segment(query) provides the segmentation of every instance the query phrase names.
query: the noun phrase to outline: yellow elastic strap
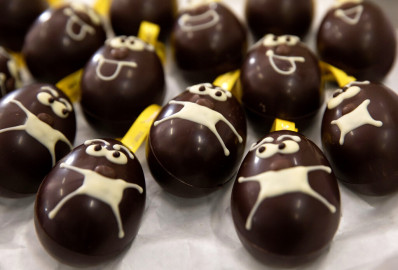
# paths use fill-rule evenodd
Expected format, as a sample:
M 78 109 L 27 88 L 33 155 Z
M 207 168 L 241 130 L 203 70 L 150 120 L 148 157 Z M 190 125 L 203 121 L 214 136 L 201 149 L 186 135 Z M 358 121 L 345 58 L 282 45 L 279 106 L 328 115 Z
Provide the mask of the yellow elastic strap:
M 139 116 L 133 124 L 125 135 L 120 141 L 127 146 L 132 152 L 136 152 L 145 139 L 149 133 L 150 128 L 154 120 L 157 116 L 161 109 L 161 106 L 154 104 L 147 107 Z
M 56 85 L 59 89 L 63 91 L 70 99 L 73 102 L 77 102 L 80 98 L 80 83 L 83 71 L 83 69 L 81 69 L 67 76 L 59 81 Z
M 327 80 L 328 81 L 336 81 L 339 86 L 342 87 L 351 82 L 356 81 L 356 78 L 353 77 L 348 75 L 343 71 L 329 64 L 322 61 L 320 61 L 320 65 L 322 72 L 323 79 Z
M 214 80 L 213 84 L 222 88 L 226 90 L 231 91 L 234 96 L 240 101 L 241 99 L 241 90 L 239 78 L 240 78 L 240 70 L 235 70 L 230 72 L 223 74 L 219 76 Z
M 111 4 L 111 0 L 96 0 L 93 7 L 98 13 L 104 16 L 108 15 Z
M 59 6 L 59 5 L 64 3 L 66 1 L 62 0 L 47 0 L 48 3 L 50 7 L 54 7 Z
M 298 130 L 295 126 L 295 123 L 293 122 L 288 121 L 277 118 L 276 118 L 273 123 L 272 127 L 271 128 L 271 132 L 275 131 L 284 130 L 288 130 L 298 132 Z
M 26 65 L 23 55 L 21 53 L 8 51 L 8 53 L 12 56 L 15 61 L 17 65 L 18 69 L 24 68 Z
M 165 45 L 157 40 L 160 32 L 160 26 L 156 24 L 146 21 L 142 21 L 139 28 L 138 37 L 139 38 L 152 45 L 155 47 L 156 52 L 163 63 L 165 63 L 166 58 Z

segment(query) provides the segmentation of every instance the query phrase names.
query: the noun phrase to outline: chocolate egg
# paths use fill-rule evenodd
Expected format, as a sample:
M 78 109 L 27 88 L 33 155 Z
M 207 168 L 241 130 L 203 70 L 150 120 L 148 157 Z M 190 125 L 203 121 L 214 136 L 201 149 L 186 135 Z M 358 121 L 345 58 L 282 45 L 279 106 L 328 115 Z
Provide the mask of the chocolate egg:
M 323 19 L 318 31 L 317 38 L 317 46 L 319 54 L 322 60 L 341 69 L 360 80 L 371 80 L 378 81 L 383 79 L 390 70 L 394 62 L 396 54 L 396 37 L 395 30 L 391 23 L 380 8 L 373 2 L 357 0 L 345 1 L 341 4 L 329 10 Z
M 25 58 L 28 69 L 35 78 L 40 81 L 55 83 L 61 79 L 83 67 L 95 51 L 102 46 L 106 38 L 106 34 L 100 17 L 92 8 L 78 2 L 74 2 L 54 9 L 49 9 L 42 13 L 32 26 L 26 36 L 22 52 Z
M 131 1 L 127 0 L 115 0 L 111 2 L 110 13 L 110 19 L 114 32 L 118 35 L 137 35 L 140 25 L 142 21 L 148 21 L 159 25 L 161 30 L 160 35 L 164 40 L 169 33 L 174 22 L 174 18 L 177 11 L 177 0 L 138 0 Z
M 328 102 L 322 121 L 322 140 L 323 148 L 330 161 L 338 179 L 355 191 L 368 195 L 385 195 L 398 190 L 398 169 L 397 165 L 398 159 L 398 95 L 383 85 L 366 81 L 362 82 L 353 82 L 336 91 L 333 96 Z
M 21 81 L 20 75 L 16 61 L 13 56 L 12 56 L 2 47 L 0 47 L 0 97 L 1 97 L 21 86 L 22 82 Z
M 302 123 L 314 116 L 322 104 L 323 100 L 323 93 L 321 81 L 321 74 L 317 58 L 298 37 L 289 35 L 279 36 L 268 34 L 250 49 L 245 59 L 241 69 L 242 102 L 252 117 L 270 125 L 275 118 L 296 122 L 299 127 Z
M 212 81 L 217 75 L 225 73 L 232 70 L 240 68 L 247 46 L 246 30 L 242 24 L 232 12 L 225 6 L 221 3 L 214 1 L 194 1 L 189 5 L 180 11 L 172 32 L 172 37 L 171 41 L 176 63 L 188 80 L 195 81 Z
M 154 103 L 160 104 L 163 99 L 165 82 L 164 73 L 161 61 L 157 55 L 153 46 L 133 36 L 120 36 L 107 40 L 105 45 L 96 52 L 85 67 L 81 82 L 81 103 L 84 114 L 89 122 L 96 128 L 107 132 L 113 135 L 121 136 L 125 134 L 136 118 L 146 107 Z
M 43 179 L 59 159 L 66 155 L 71 150 L 76 131 L 76 124 L 75 113 L 68 97 L 53 85 L 45 84 L 33 84 L 14 91 L 3 97 L 0 102 L 0 196 L 17 197 L 31 195 L 35 193 Z
M 245 11 L 249 27 L 257 38 L 260 38 L 267 34 L 271 33 L 277 35 L 284 35 L 286 34 L 295 35 L 303 38 L 310 29 L 314 14 L 314 0 L 309 0 L 246 0 L 246 9 Z
M 233 97 L 231 93 L 208 83 L 188 87 L 186 91 L 174 98 L 162 109 L 151 128 L 147 143 L 147 160 L 153 177 L 165 190 L 175 195 L 183 197 L 195 197 L 202 196 L 211 192 L 223 185 L 232 178 L 240 162 L 243 155 L 246 137 L 246 124 L 244 112 L 237 100 Z
M 30 26 L 35 20 L 48 6 L 47 1 L 43 0 L 1 0 L 0 19 L 0 46 L 3 46 L 14 51 L 20 51 L 22 48 L 25 36 L 28 31 Z
M 252 145 L 239 170 L 232 190 L 231 205 L 232 216 L 237 233 L 241 241 L 247 250 L 258 259 L 268 264 L 282 266 L 293 266 L 312 260 L 323 252 L 329 245 L 338 227 L 340 218 L 340 195 L 337 181 L 326 158 L 318 147 L 307 138 L 295 132 L 289 131 L 277 131 L 271 133 L 256 143 Z
M 87 141 L 76 148 L 56 165 L 47 176 L 40 187 L 36 198 L 34 218 L 37 236 L 48 253 L 63 263 L 75 266 L 86 266 L 98 264 L 117 256 L 130 245 L 138 231 L 145 204 L 146 192 L 144 175 L 140 164 L 135 156 L 123 145 L 118 141 L 111 139 L 96 139 Z

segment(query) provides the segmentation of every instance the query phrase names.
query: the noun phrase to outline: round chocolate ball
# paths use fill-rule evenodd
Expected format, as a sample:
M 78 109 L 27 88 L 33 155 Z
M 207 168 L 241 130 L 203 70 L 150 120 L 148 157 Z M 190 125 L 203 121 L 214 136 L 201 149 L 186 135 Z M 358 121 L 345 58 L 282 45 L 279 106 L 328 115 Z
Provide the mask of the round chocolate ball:
M 119 136 L 125 134 L 136 118 L 146 107 L 154 103 L 161 104 L 164 94 L 165 78 L 162 64 L 153 46 L 133 36 L 119 36 L 106 41 L 105 45 L 98 50 L 92 57 L 85 67 L 81 82 L 81 103 L 84 114 L 89 122 L 96 128 L 114 135 Z
M 334 236 L 340 222 L 340 195 L 337 181 L 326 158 L 318 147 L 307 138 L 295 132 L 289 131 L 279 131 L 271 133 L 256 143 L 252 145 L 239 170 L 232 190 L 231 207 L 233 220 L 238 236 L 245 247 L 254 257 L 267 264 L 289 267 L 301 264 L 314 259 L 327 249 Z
M 0 19 L 0 46 L 3 46 L 14 51 L 20 51 L 22 48 L 25 36 L 29 29 L 32 24 L 35 20 L 48 6 L 47 1 L 43 0 L 1 0 Z
M 328 102 L 322 121 L 322 140 L 323 148 L 339 180 L 353 190 L 366 195 L 385 195 L 397 191 L 398 187 L 398 169 L 397 165 L 398 159 L 398 95 L 390 89 L 381 84 L 365 81 L 361 82 L 353 82 L 336 91 L 333 96 Z
M 231 179 L 236 171 L 243 155 L 246 138 L 246 124 L 244 112 L 237 100 L 227 91 L 208 83 L 190 86 L 184 92 L 173 99 L 162 109 L 151 128 L 147 143 L 147 161 L 153 177 L 167 192 L 182 197 L 197 197 L 205 195 L 219 188 Z
M 270 125 L 275 118 L 278 118 L 295 122 L 300 126 L 304 122 L 314 116 L 322 104 L 323 100 L 323 91 L 321 79 L 321 73 L 317 58 L 304 43 L 300 42 L 298 37 L 289 35 L 279 36 L 268 34 L 250 49 L 245 59 L 241 69 L 242 102 L 250 114 L 255 119 Z
M 75 137 L 76 129 L 75 113 L 69 98 L 53 85 L 45 84 L 33 84 L 11 92 L 2 98 L 0 102 L 0 195 L 8 197 L 18 197 L 31 195 L 35 193 L 46 174 L 50 171 L 57 161 L 70 152 Z
M 171 46 L 172 46 L 176 63 L 187 79 L 197 82 L 202 81 L 212 81 L 217 76 L 232 70 L 240 68 L 247 46 L 247 36 L 245 28 L 235 15 L 224 4 L 213 1 L 202 1 L 201 3 L 193 2 L 185 8 L 180 11 L 172 32 Z
M 118 141 L 111 139 L 96 139 L 87 141 L 76 148 L 56 165 L 46 177 L 41 185 L 36 198 L 34 219 L 37 236 L 48 253 L 63 263 L 75 266 L 84 266 L 95 265 L 115 257 L 128 247 L 135 237 L 138 231 L 144 210 L 146 194 L 144 173 L 139 162 L 132 152 Z
M 142 21 L 148 21 L 159 25 L 161 30 L 160 35 L 160 39 L 165 39 L 170 32 L 177 12 L 177 0 L 115 0 L 111 2 L 110 13 L 110 18 L 113 29 L 116 35 L 137 35 Z
M 248 24 L 254 35 L 258 39 L 269 33 L 277 35 L 282 35 L 289 34 L 298 36 L 302 38 L 307 34 L 311 26 L 314 14 L 314 0 L 247 0 L 246 3 L 245 12 Z
M 16 60 L 15 60 L 13 56 L 8 53 L 3 47 L 0 47 L 0 97 L 1 97 L 14 90 L 20 87 L 22 83 Z
M 106 38 L 104 27 L 100 16 L 90 7 L 78 2 L 73 2 L 53 9 L 49 9 L 42 13 L 32 26 L 26 36 L 22 52 L 25 58 L 28 69 L 36 80 L 46 82 L 55 83 L 70 74 L 83 67 L 95 51 L 102 46 Z
M 366 80 L 379 81 L 383 79 L 390 70 L 394 62 L 397 47 L 395 30 L 391 23 L 382 10 L 374 3 L 367 1 L 347 1 L 329 10 L 326 14 L 319 28 L 317 36 L 317 46 L 319 54 L 322 60 L 341 69 L 360 80 Z

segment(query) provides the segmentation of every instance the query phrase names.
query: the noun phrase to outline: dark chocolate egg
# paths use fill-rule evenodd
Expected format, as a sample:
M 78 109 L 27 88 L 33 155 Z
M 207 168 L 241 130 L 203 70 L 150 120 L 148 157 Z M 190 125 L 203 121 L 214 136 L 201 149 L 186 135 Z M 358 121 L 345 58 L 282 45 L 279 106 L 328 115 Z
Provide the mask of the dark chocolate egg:
M 95 51 L 102 46 L 106 38 L 106 34 L 104 28 L 101 17 L 92 8 L 77 2 L 72 3 L 58 7 L 53 9 L 49 9 L 42 13 L 32 26 L 26 36 L 22 52 L 25 58 L 27 66 L 32 75 L 39 81 L 55 83 L 61 79 L 83 67 Z
M 136 118 L 146 107 L 154 103 L 159 104 L 162 102 L 164 94 L 165 78 L 162 64 L 153 46 L 133 36 L 120 36 L 107 40 L 105 45 L 96 52 L 85 67 L 81 82 L 81 104 L 85 115 L 90 124 L 98 129 L 103 130 L 113 135 L 121 136 L 125 134 Z
M 20 88 L 22 83 L 17 63 L 13 56 L 8 53 L 3 47 L 0 47 L 0 98 L 13 90 Z
M 31 195 L 35 193 L 46 174 L 50 171 L 57 161 L 70 152 L 75 137 L 76 129 L 75 113 L 69 98 L 53 85 L 45 84 L 33 84 L 11 92 L 0 100 L 0 195 L 8 197 L 17 197 Z
M 0 46 L 3 46 L 14 51 L 20 51 L 22 48 L 25 36 L 29 29 L 32 24 L 35 20 L 48 6 L 47 1 L 45 0 L 2 0 L 0 6 L 1 4 L 0 13 Z
M 144 173 L 139 162 L 132 152 L 118 141 L 111 139 L 95 139 L 87 141 L 76 148 L 56 165 L 46 177 L 41 185 L 36 198 L 34 218 L 37 236 L 48 253 L 63 263 L 75 266 L 86 266 L 98 264 L 119 255 L 134 239 L 138 231 L 145 204 L 146 193 Z
M 148 21 L 159 25 L 161 30 L 160 34 L 162 39 L 166 38 L 172 27 L 177 11 L 177 0 L 115 0 L 111 2 L 110 13 L 110 18 L 113 29 L 116 35 L 137 35 L 140 25 L 142 21 Z
M 307 138 L 295 132 L 289 131 L 277 131 L 271 133 L 256 143 L 252 145 L 239 170 L 232 190 L 231 205 L 232 216 L 237 233 L 241 241 L 248 251 L 258 259 L 268 264 L 282 266 L 293 266 L 307 262 L 319 256 L 330 244 L 338 227 L 340 219 L 340 195 L 337 181 L 327 160 L 319 148 Z
M 214 1 L 197 1 L 192 3 L 180 11 L 172 32 L 172 37 L 171 41 L 176 63 L 188 80 L 197 81 L 212 81 L 217 75 L 225 73 L 232 70 L 240 68 L 247 46 L 246 29 L 233 13 L 223 4 L 215 1 Z
M 398 190 L 398 106 L 398 95 L 383 85 L 366 81 L 361 82 L 353 82 L 336 91 L 333 96 L 328 102 L 322 121 L 322 140 L 323 148 L 330 161 L 338 179 L 355 191 L 369 195 L 385 195 Z
M 323 100 L 323 91 L 321 81 L 321 74 L 317 58 L 304 43 L 300 42 L 298 37 L 289 35 L 279 36 L 268 34 L 250 49 L 245 59 L 241 70 L 242 102 L 251 115 L 269 124 L 276 118 L 293 121 L 300 126 L 300 122 L 311 118 L 318 110 L 322 104 Z
M 208 83 L 188 87 L 186 91 L 171 100 L 161 111 L 150 129 L 147 145 L 147 160 L 154 179 L 167 191 L 175 195 L 183 197 L 196 197 L 205 195 L 217 189 L 231 179 L 236 171 L 243 155 L 246 138 L 246 124 L 244 112 L 237 100 L 227 91 Z
M 317 46 L 319 54 L 322 60 L 341 69 L 360 80 L 368 80 L 379 81 L 383 79 L 390 70 L 394 62 L 396 54 L 396 36 L 394 28 L 389 20 L 375 2 L 356 0 L 347 1 L 329 10 L 326 14 L 319 28 L 317 36 Z
M 260 38 L 267 34 L 271 33 L 277 35 L 284 35 L 286 34 L 295 35 L 303 38 L 310 29 L 314 14 L 314 0 L 246 0 L 246 15 L 249 27 L 257 38 Z

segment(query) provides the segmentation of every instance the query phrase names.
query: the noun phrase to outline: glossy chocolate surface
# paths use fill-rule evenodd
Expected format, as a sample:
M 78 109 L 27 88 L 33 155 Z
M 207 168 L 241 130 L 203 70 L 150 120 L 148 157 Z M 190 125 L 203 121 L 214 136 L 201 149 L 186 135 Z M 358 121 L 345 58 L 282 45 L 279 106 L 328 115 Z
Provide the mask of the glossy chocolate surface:
M 211 2 L 211 3 L 193 4 L 180 11 L 172 32 L 172 45 L 176 63 L 181 70 L 185 72 L 186 77 L 194 81 L 212 81 L 216 76 L 232 70 L 240 68 L 243 59 L 246 52 L 247 43 L 246 30 L 242 24 L 232 12 L 221 3 Z
M 316 56 L 307 48 L 305 44 L 300 42 L 298 37 L 286 35 L 284 36 L 275 36 L 271 34 L 267 35 L 249 50 L 241 69 L 242 101 L 246 109 L 269 124 L 276 118 L 297 122 L 297 121 L 310 118 L 317 112 L 321 105 L 323 100 L 323 92 L 321 82 L 321 73 Z
M 27 34 L 22 52 L 25 58 L 27 66 L 32 75 L 39 81 L 54 83 L 83 67 L 95 51 L 102 46 L 106 38 L 106 35 L 101 18 L 92 8 L 76 2 L 53 9 L 49 9 L 42 13 L 33 25 Z
M 398 102 L 398 96 L 395 92 L 380 84 L 365 82 L 352 83 L 336 91 L 333 98 L 329 101 L 322 120 L 322 140 L 323 148 L 331 163 L 338 179 L 355 191 L 369 195 L 385 195 L 398 190 Z
M 228 92 L 218 87 L 214 87 L 210 84 L 202 84 L 189 87 L 186 91 L 170 101 L 161 111 L 151 128 L 147 144 L 147 160 L 154 179 L 167 191 L 175 195 L 183 197 L 197 197 L 210 193 L 230 180 L 236 171 L 243 155 L 246 138 L 246 124 L 244 112 L 237 100 Z
M 389 71 L 393 65 L 396 53 L 396 31 L 389 20 L 378 6 L 374 3 L 366 1 L 352 1 L 331 9 L 326 14 L 320 26 L 317 36 L 317 44 L 318 52 L 322 60 L 341 69 L 360 80 L 366 80 L 379 81 L 383 79 Z
M 21 86 L 22 82 L 21 81 L 20 74 L 15 59 L 2 47 L 0 47 L 0 97 L 1 97 Z
M 25 36 L 31 25 L 35 20 L 48 6 L 47 1 L 43 0 L 1 0 L 0 17 L 0 46 L 3 46 L 14 51 L 20 51 L 22 48 Z
M 258 40 L 267 34 L 284 35 L 286 34 L 295 35 L 303 38 L 310 29 L 314 14 L 314 0 L 247 0 L 246 2 L 245 13 L 249 27 Z
M 135 37 L 131 36 L 120 36 L 107 40 L 105 45 L 96 52 L 85 67 L 81 83 L 81 90 L 82 92 L 81 103 L 84 113 L 87 119 L 96 129 L 105 131 L 110 134 L 118 136 L 124 135 L 133 123 L 136 118 L 146 107 L 154 103 L 159 104 L 162 102 L 164 94 L 165 78 L 162 64 L 154 49 L 154 47 Z
M 64 263 L 76 266 L 87 266 L 101 263 L 118 255 L 132 242 L 138 231 L 145 204 L 146 192 L 144 175 L 140 164 L 135 156 L 123 145 L 118 141 L 111 139 L 95 139 L 86 142 L 76 148 L 56 165 L 46 177 L 38 192 L 35 207 L 35 224 L 38 237 L 45 249 L 55 258 Z
M 291 266 L 312 260 L 328 247 L 338 227 L 340 216 L 340 196 L 337 181 L 326 158 L 318 147 L 304 136 L 292 131 L 279 131 L 271 133 L 252 146 L 242 163 L 232 190 L 231 205 L 232 215 L 236 230 L 244 246 L 258 259 L 269 264 L 281 266 Z
M 177 0 L 133 0 L 135 1 L 127 0 L 115 0 L 111 2 L 110 14 L 110 18 L 113 29 L 116 35 L 138 35 L 138 32 L 141 22 L 145 20 L 159 25 L 161 29 L 160 35 L 163 40 L 170 33 L 177 11 Z
M 3 97 L 0 102 L 0 196 L 15 197 L 26 196 L 34 194 L 45 176 L 60 158 L 66 155 L 71 150 L 76 131 L 76 124 L 75 113 L 69 99 L 59 90 L 52 85 L 46 84 L 33 84 L 14 91 Z

